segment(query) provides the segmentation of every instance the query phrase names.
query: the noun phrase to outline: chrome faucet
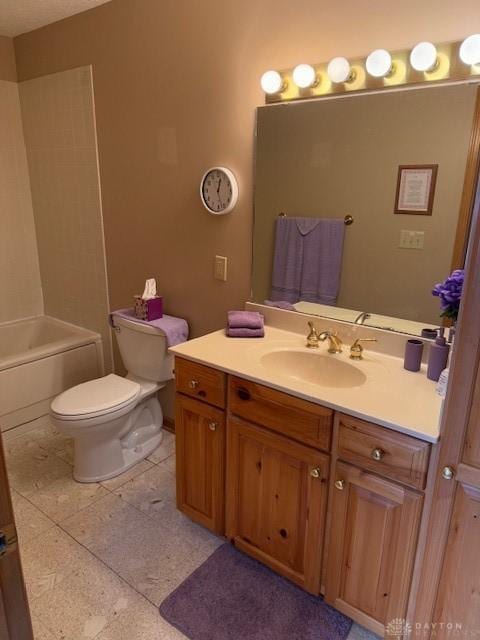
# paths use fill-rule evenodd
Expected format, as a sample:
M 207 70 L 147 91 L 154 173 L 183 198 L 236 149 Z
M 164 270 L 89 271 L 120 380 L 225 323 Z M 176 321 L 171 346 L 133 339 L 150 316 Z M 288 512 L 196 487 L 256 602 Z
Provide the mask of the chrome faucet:
M 367 312 L 362 312 L 355 318 L 354 323 L 354 324 L 358 324 L 363 325 L 367 319 L 371 317 L 371 314 Z

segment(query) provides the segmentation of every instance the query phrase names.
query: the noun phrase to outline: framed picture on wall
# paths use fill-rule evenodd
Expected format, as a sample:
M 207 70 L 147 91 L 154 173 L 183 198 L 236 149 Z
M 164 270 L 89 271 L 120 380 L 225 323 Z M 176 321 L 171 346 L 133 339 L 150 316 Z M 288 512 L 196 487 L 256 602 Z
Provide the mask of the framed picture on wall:
M 394 213 L 397 214 L 432 215 L 433 203 L 434 199 L 438 165 L 433 164 L 429 165 L 400 165 L 398 171 L 395 207 Z

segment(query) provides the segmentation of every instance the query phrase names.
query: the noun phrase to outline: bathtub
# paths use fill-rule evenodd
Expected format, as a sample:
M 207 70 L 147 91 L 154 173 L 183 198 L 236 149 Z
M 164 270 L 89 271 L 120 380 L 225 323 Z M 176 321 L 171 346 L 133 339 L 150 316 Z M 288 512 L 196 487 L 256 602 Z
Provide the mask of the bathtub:
M 6 432 L 24 425 L 23 429 L 28 429 L 28 423 L 49 413 L 50 400 L 62 391 L 76 384 L 104 375 L 104 367 L 101 336 L 96 333 L 48 316 L 40 316 L 21 320 L 0 324 L 0 423 L 1 431 Z

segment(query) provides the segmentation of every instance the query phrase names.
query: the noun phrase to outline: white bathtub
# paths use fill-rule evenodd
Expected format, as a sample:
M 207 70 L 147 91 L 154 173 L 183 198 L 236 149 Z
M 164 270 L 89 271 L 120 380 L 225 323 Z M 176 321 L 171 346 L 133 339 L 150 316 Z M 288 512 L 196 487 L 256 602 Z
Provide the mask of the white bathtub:
M 104 367 L 101 338 L 99 334 L 47 316 L 32 318 L 0 324 L 0 426 L 2 431 L 7 431 L 28 423 L 48 413 L 51 399 L 64 390 L 78 383 L 104 375 Z

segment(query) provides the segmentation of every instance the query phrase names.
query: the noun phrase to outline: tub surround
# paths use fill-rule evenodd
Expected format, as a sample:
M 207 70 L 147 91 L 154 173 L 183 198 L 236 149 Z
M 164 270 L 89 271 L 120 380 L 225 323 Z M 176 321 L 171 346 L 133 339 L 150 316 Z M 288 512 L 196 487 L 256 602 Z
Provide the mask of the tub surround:
M 262 357 L 273 351 L 286 350 L 310 352 L 306 347 L 307 320 L 302 318 L 302 333 L 298 332 L 298 322 L 294 323 L 292 330 L 270 326 L 265 326 L 265 338 L 253 339 L 227 338 L 223 329 L 170 349 L 175 355 L 266 386 L 295 396 L 416 437 L 431 443 L 438 441 L 441 398 L 435 393 L 435 383 L 425 378 L 426 366 L 422 364 L 422 371 L 416 374 L 403 370 L 403 352 L 401 348 L 408 336 L 400 336 L 362 327 L 348 328 L 347 324 L 338 332 L 344 341 L 343 352 L 339 354 L 327 354 L 327 343 L 323 343 L 313 356 L 325 357 L 353 366 L 366 376 L 365 383 L 347 388 L 327 386 L 292 377 L 287 369 L 269 367 L 262 364 Z M 366 343 L 363 360 L 354 364 L 349 357 L 350 346 L 357 337 L 377 338 L 378 343 Z M 382 340 L 393 337 L 394 356 L 381 351 Z M 336 323 L 316 317 L 315 322 L 320 328 L 329 328 Z M 297 315 L 289 312 L 275 310 L 276 314 Z

